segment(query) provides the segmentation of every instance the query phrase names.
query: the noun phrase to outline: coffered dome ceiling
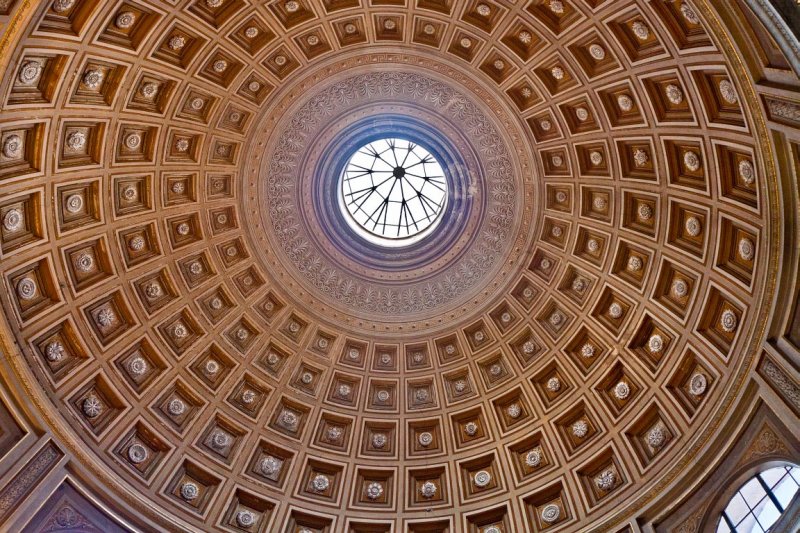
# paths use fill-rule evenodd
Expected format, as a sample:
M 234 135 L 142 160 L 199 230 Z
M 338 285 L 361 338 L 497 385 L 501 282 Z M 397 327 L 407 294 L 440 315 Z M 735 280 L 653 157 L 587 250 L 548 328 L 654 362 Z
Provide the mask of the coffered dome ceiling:
M 0 49 L 8 65 L 0 85 L 0 247 L 6 344 L 33 408 L 109 498 L 163 529 L 261 531 L 385 531 L 472 531 L 613 530 L 647 507 L 666 506 L 669 490 L 719 431 L 763 341 L 780 265 L 782 192 L 762 104 L 728 26 L 757 22 L 742 2 L 724 2 L 721 14 L 704 1 L 586 0 L 160 0 L 58 0 L 21 8 Z M 425 146 L 443 167 L 449 186 L 440 221 L 418 243 L 386 248 L 358 237 L 340 206 L 339 176 L 355 150 L 380 138 L 400 138 Z M 763 54 L 782 57 L 759 26 Z

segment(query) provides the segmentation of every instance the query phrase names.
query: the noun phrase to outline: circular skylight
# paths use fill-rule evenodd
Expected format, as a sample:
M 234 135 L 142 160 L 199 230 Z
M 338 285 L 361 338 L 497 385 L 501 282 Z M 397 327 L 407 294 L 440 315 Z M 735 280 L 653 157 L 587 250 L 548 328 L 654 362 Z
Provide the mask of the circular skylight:
M 356 151 L 350 158 L 341 176 L 340 205 L 351 228 L 364 238 L 376 244 L 393 247 L 406 246 L 416 242 L 428 235 L 439 223 L 447 201 L 448 183 L 442 167 L 430 152 L 416 143 L 404 139 L 386 138 L 368 143 Z

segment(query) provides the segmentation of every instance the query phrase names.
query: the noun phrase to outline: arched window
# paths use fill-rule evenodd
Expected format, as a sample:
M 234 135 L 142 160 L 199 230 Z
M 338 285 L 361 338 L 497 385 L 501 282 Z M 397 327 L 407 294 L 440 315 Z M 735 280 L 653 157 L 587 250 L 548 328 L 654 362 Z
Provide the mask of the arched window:
M 768 532 L 791 502 L 800 487 L 800 468 L 795 466 L 779 466 L 757 474 L 738 489 L 722 513 L 717 528 L 717 533 L 761 533 Z

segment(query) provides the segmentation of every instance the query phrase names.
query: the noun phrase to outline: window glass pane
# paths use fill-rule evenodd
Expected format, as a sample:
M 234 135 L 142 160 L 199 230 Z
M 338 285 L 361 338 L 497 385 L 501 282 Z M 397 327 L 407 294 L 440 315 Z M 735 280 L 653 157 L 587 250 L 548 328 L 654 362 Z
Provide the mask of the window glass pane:
M 741 486 L 728 503 L 724 512 L 720 515 L 716 530 L 717 533 L 767 533 L 780 518 L 781 514 L 791 503 L 800 491 L 800 467 L 795 466 L 789 467 L 783 466 L 766 470 L 754 476 Z
M 798 488 L 794 481 L 790 476 L 785 476 L 773 490 L 775 496 L 785 510 L 791 501 Z
M 749 481 L 740 489 L 740 493 L 752 509 L 766 494 L 758 479 L 754 478 Z
M 769 488 L 773 488 L 783 476 L 787 474 L 787 469 L 784 467 L 776 467 L 778 468 L 773 468 L 761 473 L 760 475 Z
M 800 469 L 796 468 L 791 468 L 793 469 L 789 469 L 786 478 L 791 479 L 794 483 L 794 484 L 800 488 Z
M 749 533 L 758 532 L 762 531 L 758 525 L 753 514 L 748 513 L 740 523 L 736 525 L 736 529 L 738 533 Z
M 739 493 L 737 492 L 731 500 L 728 506 L 726 507 L 725 512 L 728 516 L 734 525 L 738 524 L 749 511 L 749 509 Z
M 777 521 L 781 514 L 771 500 L 766 499 L 762 505 L 755 512 L 755 514 L 759 523 L 764 529 L 768 529 L 770 527 Z

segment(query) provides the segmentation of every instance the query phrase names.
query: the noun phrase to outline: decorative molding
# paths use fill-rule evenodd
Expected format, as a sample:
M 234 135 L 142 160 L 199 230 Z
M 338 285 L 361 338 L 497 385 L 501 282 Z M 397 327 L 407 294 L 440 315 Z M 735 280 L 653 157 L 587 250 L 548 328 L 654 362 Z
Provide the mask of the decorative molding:
M 705 504 L 695 511 L 677 527 L 671 530 L 672 533 L 700 533 L 704 516 L 707 510 L 707 504 Z
M 753 462 L 753 460 L 760 459 L 769 456 L 787 458 L 791 458 L 791 453 L 779 435 L 777 435 L 769 426 L 764 425 L 758 433 L 750 445 L 740 458 L 737 466 L 741 466 Z
M 800 415 L 800 385 L 787 374 L 782 368 L 772 361 L 770 357 L 765 354 L 762 359 L 758 367 L 758 372 L 772 387 L 778 394 L 796 414 Z
M 51 441 L 33 457 L 0 493 L 0 524 L 8 517 L 14 509 L 34 488 L 47 474 L 63 455 L 56 445 Z

